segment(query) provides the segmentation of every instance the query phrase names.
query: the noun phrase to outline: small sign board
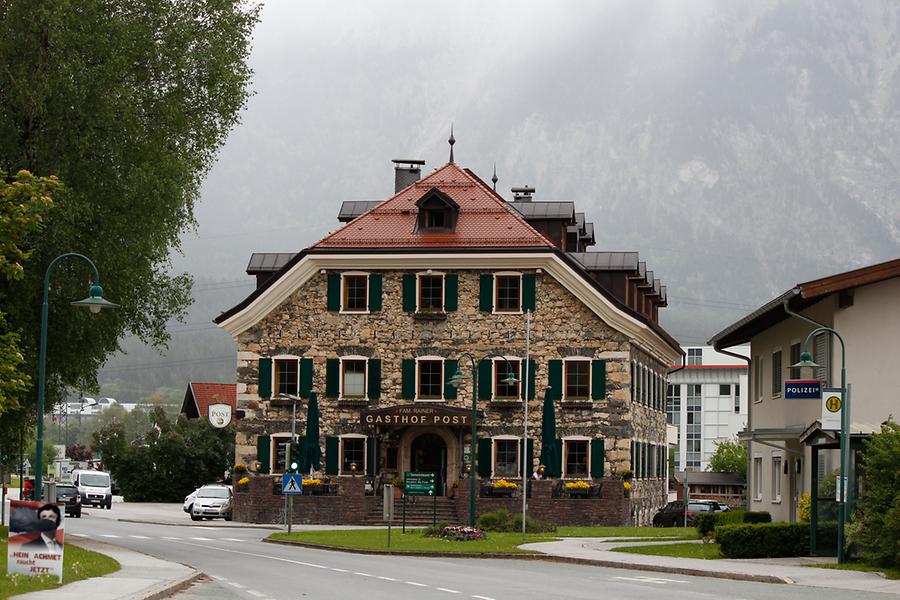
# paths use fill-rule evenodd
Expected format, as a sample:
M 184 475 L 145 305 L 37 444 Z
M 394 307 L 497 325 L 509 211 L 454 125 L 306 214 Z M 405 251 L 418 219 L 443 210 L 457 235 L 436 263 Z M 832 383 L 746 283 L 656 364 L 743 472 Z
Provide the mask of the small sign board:
M 211 425 L 215 428 L 223 428 L 229 425 L 232 419 L 232 407 L 228 404 L 210 404 L 208 410 L 208 418 Z
M 820 398 L 822 393 L 821 388 L 821 382 L 818 380 L 786 380 L 784 383 L 784 399 L 816 399 Z
M 291 474 L 285 473 L 282 477 L 282 494 L 287 495 L 298 495 L 302 494 L 302 474 Z
M 836 431 L 841 429 L 841 418 L 844 402 L 842 390 L 839 388 L 826 388 L 822 390 L 821 399 L 822 403 L 821 416 L 821 426 L 822 430 L 832 430 Z
M 404 493 L 408 496 L 434 496 L 436 491 L 435 486 L 435 473 L 431 472 L 405 472 L 404 479 Z

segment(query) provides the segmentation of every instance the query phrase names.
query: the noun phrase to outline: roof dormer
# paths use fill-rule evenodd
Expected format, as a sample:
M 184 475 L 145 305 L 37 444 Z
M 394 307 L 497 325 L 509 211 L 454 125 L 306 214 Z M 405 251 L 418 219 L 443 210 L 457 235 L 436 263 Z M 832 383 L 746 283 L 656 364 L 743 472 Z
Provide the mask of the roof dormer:
M 416 203 L 418 211 L 416 230 L 419 233 L 445 233 L 454 232 L 459 212 L 459 205 L 447 195 L 436 188 L 432 188 L 421 197 Z

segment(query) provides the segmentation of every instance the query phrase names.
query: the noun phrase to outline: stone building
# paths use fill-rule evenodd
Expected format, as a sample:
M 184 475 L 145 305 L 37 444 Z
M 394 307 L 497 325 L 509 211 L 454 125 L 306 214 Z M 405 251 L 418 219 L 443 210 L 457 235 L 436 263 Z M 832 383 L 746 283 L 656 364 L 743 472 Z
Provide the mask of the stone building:
M 320 415 L 321 476 L 348 489 L 375 491 L 385 482 L 409 471 L 435 472 L 438 496 L 452 496 L 468 487 L 459 483 L 475 475 L 483 487 L 500 479 L 517 479 L 536 468 L 542 452 L 542 408 L 546 394 L 553 403 L 556 418 L 555 463 L 544 466 L 557 481 L 585 480 L 597 487 L 612 474 L 634 471 L 630 509 L 640 521 L 666 502 L 666 367 L 680 361 L 681 347 L 658 325 L 658 308 L 665 306 L 665 289 L 634 253 L 590 252 L 594 228 L 570 202 L 535 202 L 532 188 L 515 188 L 516 198 L 509 203 L 469 170 L 452 161 L 421 180 L 419 161 L 396 165 L 396 195 L 382 202 L 345 202 L 339 214 L 344 226 L 297 254 L 254 254 L 246 271 L 257 278 L 257 290 L 215 320 L 238 343 L 237 408 L 246 416 L 237 423 L 236 455 L 258 478 L 283 473 L 289 458 L 291 403 L 278 396 L 316 393 Z M 469 473 L 473 380 L 477 373 L 477 473 Z M 529 408 L 527 447 L 523 448 L 523 396 Z M 305 432 L 305 401 L 300 404 L 297 432 Z M 267 483 L 255 487 L 256 503 L 273 488 Z M 459 370 L 464 379 L 456 388 L 448 381 Z M 530 346 L 526 348 L 526 328 L 530 319 Z M 361 520 L 356 512 L 339 520 Z

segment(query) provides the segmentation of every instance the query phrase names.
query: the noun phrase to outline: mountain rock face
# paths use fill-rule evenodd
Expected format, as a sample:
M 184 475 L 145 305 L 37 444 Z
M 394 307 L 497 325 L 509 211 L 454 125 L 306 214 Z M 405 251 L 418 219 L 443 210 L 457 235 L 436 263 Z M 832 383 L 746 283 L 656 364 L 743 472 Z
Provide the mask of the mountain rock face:
M 215 277 L 240 278 L 250 251 L 297 251 L 337 227 L 335 218 L 341 200 L 386 198 L 392 194 L 391 157 L 426 158 L 431 168 L 445 163 L 450 121 L 455 121 L 456 161 L 488 179 L 496 161 L 502 193 L 514 185 L 536 185 L 536 199 L 570 199 L 596 224 L 597 250 L 636 250 L 669 288 L 664 324 L 684 343 L 696 344 L 797 282 L 900 256 L 900 3 L 892 0 L 775 0 L 744 3 L 711 0 L 686 3 L 642 2 L 464 5 L 456 8 L 355 5 L 351 8 L 267 5 L 256 37 L 254 99 L 208 180 L 198 212 L 199 238 L 188 238 L 176 266 Z

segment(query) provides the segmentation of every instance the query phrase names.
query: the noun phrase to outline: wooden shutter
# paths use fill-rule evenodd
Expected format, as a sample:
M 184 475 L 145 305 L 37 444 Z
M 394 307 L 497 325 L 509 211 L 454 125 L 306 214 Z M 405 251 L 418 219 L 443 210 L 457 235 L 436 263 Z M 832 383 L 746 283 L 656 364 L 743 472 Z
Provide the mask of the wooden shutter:
M 830 367 L 831 363 L 832 345 L 831 335 L 827 333 L 820 333 L 815 336 L 814 341 L 814 362 L 821 366 L 814 369 L 814 377 L 822 382 L 822 386 L 829 386 L 831 379 Z
M 493 285 L 494 281 L 493 274 L 480 274 L 479 310 L 483 312 L 493 312 L 493 306 L 494 298 Z
M 606 360 L 593 360 L 591 373 L 592 381 L 592 391 L 591 396 L 593 400 L 601 400 L 606 398 Z
M 326 474 L 330 474 L 337 475 L 339 472 L 339 438 L 332 436 L 326 436 L 325 439 L 325 470 Z
M 562 466 L 565 460 L 563 456 L 563 441 L 558 438 L 552 442 L 555 444 L 555 455 L 553 464 L 549 465 L 545 465 L 549 473 L 549 477 L 562 477 Z
M 258 366 L 258 396 L 262 398 L 267 398 L 271 397 L 272 391 L 272 358 L 260 358 Z
M 520 439 L 519 447 L 522 463 L 521 463 L 525 468 L 525 474 L 528 478 L 534 471 L 534 438 L 528 438 L 527 443 L 527 447 L 523 450 L 522 440 Z M 522 467 L 520 466 L 519 474 L 521 475 L 521 471 Z
M 531 310 L 534 313 L 536 306 L 536 296 L 535 283 L 536 277 L 534 273 L 527 273 L 522 275 L 521 286 L 522 284 L 522 312 Z
M 605 440 L 598 438 L 592 440 L 590 444 L 590 473 L 591 477 L 600 478 L 604 477 L 605 445 Z
M 341 305 L 341 277 L 340 273 L 333 272 L 329 272 L 327 276 L 327 311 L 336 312 L 340 311 Z
M 404 274 L 402 277 L 402 298 L 403 310 L 406 312 L 413 312 L 416 310 L 417 300 L 416 277 L 414 274 Z
M 368 275 L 368 290 L 369 294 L 368 303 L 368 308 L 370 312 L 382 311 L 382 274 L 378 273 L 373 273 Z
M 331 398 L 338 398 L 340 393 L 340 359 L 336 358 L 330 358 L 326 360 L 326 397 Z
M 303 358 L 300 360 L 299 373 L 299 395 L 303 398 L 309 398 L 312 390 L 313 380 L 313 358 Z
M 492 471 L 492 462 L 493 440 L 489 438 L 482 438 L 478 440 L 477 450 L 478 448 L 477 463 L 477 473 L 480 478 L 490 478 Z
M 447 274 L 444 278 L 444 310 L 447 312 L 456 311 L 458 308 L 458 274 Z
M 548 361 L 548 384 L 550 388 L 551 400 L 558 401 L 562 399 L 563 371 L 563 360 L 555 359 Z
M 481 359 L 478 365 L 478 396 L 480 400 L 491 400 L 493 388 L 493 364 L 491 359 Z
M 373 436 L 366 437 L 366 474 L 370 476 L 376 475 L 378 468 L 377 464 L 379 455 L 379 441 L 377 437 Z
M 536 394 L 536 361 L 533 359 L 528 359 L 528 379 L 526 400 L 534 399 Z
M 415 383 L 416 375 L 416 361 L 413 359 L 402 359 L 402 397 L 405 399 L 414 399 L 416 395 Z
M 367 392 L 369 400 L 380 399 L 381 395 L 381 359 L 370 358 L 368 361 L 367 386 Z
M 444 359 L 444 395 L 445 399 L 457 399 L 457 388 L 447 382 L 456 372 L 458 368 L 458 360 Z
M 271 449 L 270 445 L 271 443 L 269 435 L 257 435 L 257 460 L 260 464 L 258 471 L 261 474 L 268 474 L 270 471 Z

